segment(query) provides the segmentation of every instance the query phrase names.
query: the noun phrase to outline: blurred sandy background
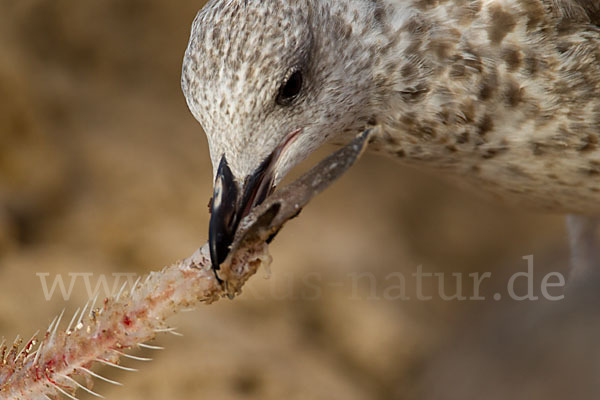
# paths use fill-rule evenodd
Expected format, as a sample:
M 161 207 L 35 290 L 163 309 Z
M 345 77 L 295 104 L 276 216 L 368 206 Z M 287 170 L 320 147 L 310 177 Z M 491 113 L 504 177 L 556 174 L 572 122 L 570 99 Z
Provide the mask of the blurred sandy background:
M 271 247 L 274 262 L 269 280 L 263 271 L 250 282 L 243 297 L 180 315 L 172 321 L 185 337 L 160 337 L 158 343 L 168 348 L 148 364 L 126 363 L 142 370 L 135 374 L 101 370 L 105 374 L 126 384 L 123 389 L 97 383 L 98 390 L 111 399 L 506 399 L 598 398 L 598 321 L 593 290 L 576 289 L 563 302 L 522 302 L 490 300 L 512 273 L 525 270 L 524 255 L 535 254 L 536 286 L 548 270 L 567 274 L 568 256 L 561 216 L 530 215 L 487 202 L 447 184 L 434 175 L 400 167 L 391 160 L 368 156 L 286 227 Z M 86 290 L 80 280 L 68 304 L 58 295 L 46 302 L 37 273 L 64 274 L 89 271 L 95 274 L 144 273 L 189 255 L 207 239 L 208 214 L 206 205 L 211 194 L 211 173 L 206 142 L 199 126 L 188 111 L 179 87 L 180 67 L 190 24 L 203 1 L 115 0 L 0 0 L 0 337 L 27 336 L 48 324 L 65 306 L 69 314 L 86 301 Z M 366 284 L 354 289 L 350 277 L 358 273 L 374 273 L 379 294 L 391 283 L 385 278 L 398 271 L 408 277 L 421 265 L 427 272 L 494 272 L 482 291 L 490 301 L 389 301 L 371 298 Z M 415 294 L 414 281 L 407 280 L 407 293 Z

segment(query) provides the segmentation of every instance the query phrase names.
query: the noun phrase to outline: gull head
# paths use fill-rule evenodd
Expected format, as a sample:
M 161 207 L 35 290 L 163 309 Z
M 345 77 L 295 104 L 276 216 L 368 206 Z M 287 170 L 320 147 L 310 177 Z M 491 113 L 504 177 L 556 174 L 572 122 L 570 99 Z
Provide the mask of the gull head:
M 225 260 L 238 223 L 249 211 L 264 200 L 290 169 L 310 155 L 317 148 L 331 139 L 344 137 L 363 129 L 372 116 L 371 107 L 373 81 L 371 69 L 374 55 L 365 41 L 369 28 L 351 20 L 367 12 L 373 2 L 346 2 L 337 0 L 212 0 L 200 11 L 193 22 L 189 44 L 185 54 L 182 75 L 182 88 L 189 108 L 207 135 L 213 168 L 214 188 L 209 236 L 213 266 L 217 268 Z

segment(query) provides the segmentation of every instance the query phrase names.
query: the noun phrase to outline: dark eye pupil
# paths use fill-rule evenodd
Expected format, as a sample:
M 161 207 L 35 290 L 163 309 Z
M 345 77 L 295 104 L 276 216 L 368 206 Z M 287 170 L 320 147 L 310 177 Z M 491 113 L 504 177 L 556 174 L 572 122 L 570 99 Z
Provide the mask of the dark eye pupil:
M 303 80 L 302 72 L 298 71 L 293 73 L 285 84 L 281 88 L 279 98 L 280 96 L 280 102 L 284 103 L 288 102 L 297 96 L 300 92 L 302 88 Z

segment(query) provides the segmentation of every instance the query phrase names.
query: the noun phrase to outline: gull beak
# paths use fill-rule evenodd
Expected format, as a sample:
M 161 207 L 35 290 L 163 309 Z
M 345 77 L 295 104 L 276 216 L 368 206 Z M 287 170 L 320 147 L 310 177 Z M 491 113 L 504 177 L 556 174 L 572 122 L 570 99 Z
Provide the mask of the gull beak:
M 238 186 L 223 154 L 216 174 L 209 227 L 209 248 L 213 269 L 217 270 L 227 257 L 239 223 L 255 207 L 263 202 L 275 189 L 275 170 L 278 162 L 285 149 L 290 145 L 301 130 L 299 129 L 289 134 L 285 141 L 276 148 L 260 165 L 251 175 L 247 176 L 242 185 Z
M 227 256 L 229 245 L 232 243 L 238 223 L 238 189 L 232 173 L 224 155 L 221 160 L 217 171 L 211 205 L 211 216 L 209 226 L 209 249 L 213 268 L 217 269 Z
M 229 253 L 229 248 L 233 241 L 239 223 L 250 211 L 254 207 L 262 203 L 267 196 L 274 190 L 271 163 L 272 156 L 268 157 L 252 175 L 248 176 L 244 184 L 243 195 L 239 196 L 236 183 L 224 155 L 218 169 L 215 182 L 209 228 L 209 246 L 212 265 L 214 269 L 218 269 Z

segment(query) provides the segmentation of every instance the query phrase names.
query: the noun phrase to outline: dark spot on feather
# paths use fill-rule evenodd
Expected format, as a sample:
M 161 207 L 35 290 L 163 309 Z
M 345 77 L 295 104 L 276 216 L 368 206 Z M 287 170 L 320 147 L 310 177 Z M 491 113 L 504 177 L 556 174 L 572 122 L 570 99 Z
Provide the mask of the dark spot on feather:
M 390 136 L 386 136 L 386 141 L 388 144 L 393 146 L 398 144 L 398 142 L 394 137 Z
M 584 171 L 587 175 L 594 176 L 600 175 L 600 162 L 593 160 L 595 161 L 590 161 L 588 168 L 584 169 Z
M 438 111 L 437 116 L 438 118 L 442 124 L 447 125 L 450 121 L 450 114 L 448 110 L 443 110 L 439 112 Z
M 426 93 L 428 93 L 429 89 L 425 84 L 421 83 L 411 88 L 407 88 L 400 92 L 403 99 L 408 102 L 417 102 L 423 99 Z
M 416 118 L 414 113 L 405 113 L 400 119 L 401 123 L 402 123 L 408 127 L 412 127 L 414 126 L 416 122 Z
M 405 52 L 410 56 L 416 54 L 414 53 L 418 53 L 422 44 L 422 39 L 417 37 L 412 39 L 413 40 L 410 45 L 406 48 Z
M 439 60 L 443 60 L 447 59 L 450 54 L 450 51 L 452 47 L 452 45 L 450 42 L 441 40 L 435 40 L 430 43 L 430 50 L 436 55 Z
M 485 150 L 481 157 L 484 159 L 491 159 L 509 150 L 506 146 L 498 146 L 500 147 L 496 147 L 490 148 Z
M 513 16 L 505 11 L 500 5 L 495 4 L 490 6 L 489 11 L 490 18 L 488 30 L 488 39 L 494 44 L 500 44 L 507 34 L 513 31 L 516 25 L 516 22 Z
M 464 65 L 460 64 L 453 64 L 451 67 L 450 72 L 449 74 L 451 78 L 456 79 L 460 78 L 464 78 L 466 74 L 466 69 Z
M 545 154 L 545 152 L 544 145 L 538 142 L 532 142 L 531 145 L 531 147 L 533 155 L 537 156 L 541 156 Z
M 483 72 L 483 67 L 481 59 L 477 54 L 473 53 L 470 53 L 476 58 L 468 58 L 464 60 L 465 66 L 466 66 L 475 70 L 479 73 Z
M 481 136 L 485 136 L 486 133 L 490 131 L 494 128 L 494 123 L 492 117 L 488 114 L 486 114 L 480 122 L 478 126 L 478 134 Z
M 436 137 L 436 130 L 431 126 L 425 125 L 421 125 L 412 131 L 413 135 L 418 137 L 421 139 L 428 141 Z
M 381 25 L 384 25 L 386 13 L 385 15 L 385 9 L 382 4 L 378 2 L 375 8 L 374 14 L 374 18 L 377 23 Z
M 414 17 L 409 20 L 406 24 L 404 28 L 405 28 L 407 32 L 413 35 L 421 33 L 424 31 L 424 22 L 420 19 L 416 17 Z
M 563 54 L 569 51 L 569 49 L 573 48 L 573 46 L 570 42 L 566 41 L 561 41 L 556 44 L 556 48 L 559 53 Z
M 490 99 L 497 90 L 498 82 L 497 76 L 495 72 L 493 72 L 484 76 L 482 81 L 479 95 L 479 99 L 483 101 Z
M 516 71 L 520 67 L 522 60 L 522 55 L 519 49 L 512 47 L 508 47 L 503 49 L 502 53 L 502 57 L 507 65 L 509 71 L 512 72 Z
M 456 142 L 459 144 L 463 144 L 468 142 L 470 137 L 469 133 L 468 131 L 464 131 L 457 136 Z
M 583 143 L 581 145 L 578 149 L 581 152 L 588 152 L 593 150 L 597 148 L 598 141 L 598 137 L 594 135 L 589 135 L 583 139 Z
M 524 11 L 528 19 L 527 23 L 526 28 L 530 31 L 537 28 L 543 21 L 544 17 L 547 13 L 543 6 L 541 0 L 521 0 Z
M 524 59 L 524 68 L 525 72 L 532 76 L 536 75 L 538 71 L 540 66 L 538 60 L 537 55 L 532 53 L 528 53 Z
M 473 122 L 473 121 L 475 117 L 475 106 L 473 102 L 469 101 L 467 102 L 461 106 L 461 110 L 464 116 L 465 122 L 469 122 L 467 123 Z
M 431 8 L 437 5 L 440 0 L 418 0 L 416 3 L 416 5 L 419 9 L 424 10 L 430 9 Z
M 520 104 L 523 100 L 523 95 L 524 89 L 520 87 L 520 85 L 516 82 L 511 80 L 507 83 L 507 87 L 504 94 L 505 94 L 506 101 L 509 106 L 514 107 Z
M 412 64 L 408 63 L 406 63 L 406 64 L 402 66 L 401 71 L 402 76 L 406 78 L 411 77 L 414 75 L 415 71 L 415 69 Z

